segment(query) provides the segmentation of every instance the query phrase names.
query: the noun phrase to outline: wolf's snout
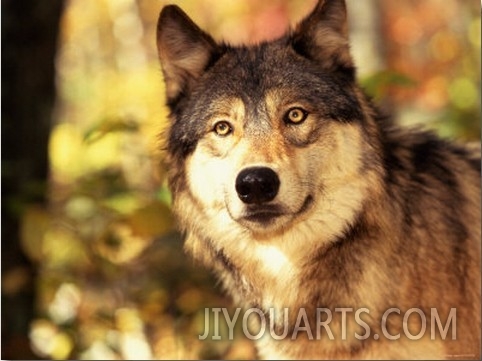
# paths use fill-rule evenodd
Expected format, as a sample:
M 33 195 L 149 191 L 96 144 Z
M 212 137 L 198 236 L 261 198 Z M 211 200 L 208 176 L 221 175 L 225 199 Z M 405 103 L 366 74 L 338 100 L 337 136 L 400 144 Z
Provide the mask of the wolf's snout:
M 250 204 L 254 203 L 259 204 L 271 201 L 275 198 L 278 192 L 280 183 L 278 175 L 271 169 L 266 167 L 251 167 L 243 170 L 237 175 L 235 186 L 239 198 L 245 203 Z

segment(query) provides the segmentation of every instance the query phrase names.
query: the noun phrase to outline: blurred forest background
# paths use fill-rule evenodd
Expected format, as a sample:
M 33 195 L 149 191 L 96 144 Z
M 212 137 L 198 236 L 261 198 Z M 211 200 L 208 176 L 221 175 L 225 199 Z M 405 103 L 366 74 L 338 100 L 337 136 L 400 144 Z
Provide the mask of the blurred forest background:
M 234 341 L 200 341 L 197 336 L 204 332 L 204 307 L 232 307 L 211 275 L 185 256 L 170 213 L 170 195 L 166 188 L 159 135 L 166 123 L 162 76 L 156 55 L 155 32 L 158 13 L 167 0 L 63 0 L 35 1 L 2 0 L 2 335 L 2 359 L 164 359 L 207 358 L 243 359 L 256 357 L 251 342 L 238 334 Z M 475 0 L 348 0 L 352 46 L 362 84 L 377 101 L 405 124 L 433 128 L 443 136 L 466 140 L 480 140 L 480 2 Z M 234 44 L 276 38 L 310 11 L 316 0 L 184 0 L 174 1 L 207 31 Z

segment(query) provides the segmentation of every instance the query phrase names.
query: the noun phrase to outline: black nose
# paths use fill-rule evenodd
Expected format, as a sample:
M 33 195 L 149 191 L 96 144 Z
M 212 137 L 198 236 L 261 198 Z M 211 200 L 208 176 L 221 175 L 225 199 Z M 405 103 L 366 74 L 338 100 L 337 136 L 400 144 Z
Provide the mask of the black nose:
M 254 203 L 259 204 L 271 201 L 275 198 L 278 192 L 280 183 L 278 176 L 272 169 L 265 167 L 251 167 L 243 170 L 239 173 L 236 179 L 235 187 L 239 197 L 244 203 L 250 204 Z

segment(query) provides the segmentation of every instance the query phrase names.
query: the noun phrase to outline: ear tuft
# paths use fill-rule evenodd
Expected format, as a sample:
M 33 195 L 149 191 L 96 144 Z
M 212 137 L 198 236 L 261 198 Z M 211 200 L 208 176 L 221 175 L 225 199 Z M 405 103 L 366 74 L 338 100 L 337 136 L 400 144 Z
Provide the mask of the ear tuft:
M 197 26 L 177 5 L 170 5 L 163 8 L 160 14 L 157 25 L 157 48 L 166 86 L 167 102 L 171 104 L 184 92 L 191 86 L 194 81 L 200 77 L 216 52 L 217 46 L 214 40 Z
M 316 61 L 324 68 L 331 71 L 335 71 L 342 70 L 346 72 L 351 72 L 354 77 L 354 65 L 349 51 L 348 30 L 346 5 L 344 0 L 319 0 L 315 8 L 309 16 L 300 23 L 292 35 L 291 39 L 293 47 L 297 52 L 306 57 Z

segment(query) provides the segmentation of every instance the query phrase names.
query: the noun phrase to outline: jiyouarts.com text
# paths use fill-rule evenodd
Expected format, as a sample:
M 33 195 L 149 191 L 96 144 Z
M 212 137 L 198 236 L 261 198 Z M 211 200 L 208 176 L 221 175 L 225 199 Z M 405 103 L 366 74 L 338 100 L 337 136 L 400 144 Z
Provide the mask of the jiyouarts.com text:
M 245 310 L 238 308 L 231 312 L 226 308 L 204 308 L 204 332 L 198 336 L 200 340 L 210 339 L 215 340 L 227 339 L 232 340 L 234 336 L 234 329 L 237 324 L 241 323 L 242 332 L 248 339 L 257 340 L 265 336 L 269 336 L 276 340 L 280 340 L 289 338 L 294 340 L 299 337 L 305 337 L 311 340 L 319 340 L 325 338 L 333 341 L 336 337 L 345 340 L 354 336 L 357 340 L 364 340 L 370 338 L 377 340 L 382 337 L 388 340 L 398 340 L 402 335 L 412 340 L 417 340 L 425 336 L 428 331 L 432 340 L 440 338 L 444 340 L 448 337 L 455 341 L 456 337 L 456 309 L 452 307 L 444 319 L 435 308 L 431 308 L 429 314 L 418 308 L 411 308 L 403 312 L 397 308 L 390 308 L 383 312 L 379 325 L 380 334 L 373 332 L 369 324 L 365 321 L 370 312 L 368 308 L 355 309 L 346 307 L 340 307 L 333 310 L 326 308 L 316 308 L 315 312 L 301 308 L 295 311 L 285 308 L 281 311 L 271 308 L 266 312 L 257 308 L 250 308 Z M 400 320 L 400 332 L 394 332 L 388 325 L 390 321 Z M 358 331 L 349 336 L 347 324 L 356 323 Z M 409 327 L 410 323 L 417 325 L 416 329 Z M 220 332 L 223 326 L 229 332 Z M 335 317 L 340 321 L 331 324 Z M 294 312 L 296 317 L 290 317 L 290 312 Z M 294 320 L 289 328 L 289 319 Z M 253 330 L 252 323 L 258 324 Z

